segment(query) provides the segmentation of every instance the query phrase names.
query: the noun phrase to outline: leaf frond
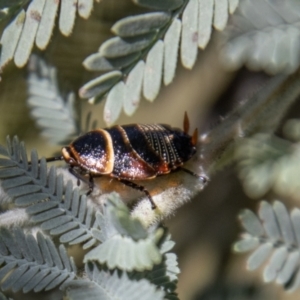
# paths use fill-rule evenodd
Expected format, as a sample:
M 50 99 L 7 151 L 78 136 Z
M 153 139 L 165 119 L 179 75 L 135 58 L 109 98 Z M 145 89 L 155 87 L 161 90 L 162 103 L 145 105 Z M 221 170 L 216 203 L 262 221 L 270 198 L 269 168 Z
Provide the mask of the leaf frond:
M 17 67 L 23 67 L 27 62 L 35 44 L 41 51 L 46 48 L 50 41 L 54 28 L 56 16 L 59 15 L 59 29 L 62 34 L 68 36 L 72 33 L 77 13 L 83 18 L 88 18 L 92 11 L 94 0 L 78 0 L 78 3 L 71 0 L 57 1 L 35 0 L 29 1 L 14 1 L 13 5 L 9 7 L 9 10 L 0 9 L 0 19 L 4 16 L 1 12 L 13 14 L 17 13 L 13 20 L 7 25 L 2 34 L 0 42 L 2 48 L 0 60 L 0 67 L 3 68 L 9 61 L 13 59 Z
M 138 272 L 131 272 L 129 276 L 134 279 L 140 280 L 140 279 L 144 278 L 148 280 L 152 283 L 164 290 L 166 299 L 172 299 L 177 300 L 179 299 L 176 292 L 179 271 L 178 265 L 177 258 L 176 254 L 169 252 L 173 247 L 175 243 L 171 240 L 169 234 L 165 233 L 160 246 L 159 249 L 163 257 L 162 262 L 154 266 L 152 270 L 148 271 Z
M 12 232 L 4 228 L 0 228 L 0 257 L 1 265 L 0 269 L 1 287 L 2 292 L 11 289 L 14 293 L 21 290 L 25 293 L 32 291 L 37 292 L 50 290 L 59 286 L 75 278 L 77 270 L 73 262 L 66 253 L 66 249 L 61 244 L 58 250 L 49 238 L 45 237 L 39 232 L 36 239 L 31 235 L 25 235 L 21 229 L 17 227 Z
M 113 269 L 118 268 L 122 270 L 129 271 L 137 270 L 140 271 L 152 269 L 154 265 L 160 263 L 162 259 L 162 255 L 159 250 L 158 244 L 163 234 L 163 229 L 157 229 L 152 232 L 148 232 L 143 227 L 140 221 L 130 216 L 130 213 L 128 209 L 118 196 L 114 195 L 108 198 L 108 202 L 104 209 L 103 215 L 97 214 L 98 227 L 102 229 L 97 235 L 102 243 L 85 255 L 84 262 L 95 261 L 101 264 L 106 264 L 109 269 Z
M 245 64 L 249 68 L 256 71 L 263 70 L 272 75 L 284 72 L 290 74 L 294 72 L 299 66 L 300 61 L 298 56 L 299 48 L 298 37 L 300 32 L 299 21 L 299 16 L 297 12 L 300 8 L 299 2 L 291 0 L 276 3 L 265 0 L 257 0 L 250 2 L 246 1 L 242 1 L 225 32 L 224 43 L 221 49 L 221 54 L 224 64 L 231 69 L 236 69 Z
M 238 252 L 245 252 L 250 250 L 254 251 L 247 260 L 247 265 L 249 270 L 254 270 L 265 264 L 263 273 L 264 281 L 269 282 L 274 281 L 285 286 L 285 288 L 293 290 L 300 286 L 300 269 L 299 265 L 300 259 L 300 211 L 297 207 L 289 213 L 283 203 L 279 201 L 275 201 L 272 205 L 265 201 L 261 201 L 257 216 L 251 210 L 244 210 L 240 215 L 241 222 L 246 232 L 242 235 L 242 239 L 234 244 L 234 249 Z
M 175 75 L 179 49 L 182 65 L 190 69 L 194 66 L 198 52 L 198 48 L 204 49 L 210 39 L 213 25 L 217 30 L 223 30 L 227 22 L 229 13 L 233 13 L 239 1 L 219 0 L 195 0 L 143 1 L 133 1 L 141 6 L 158 10 L 154 12 L 127 17 L 120 20 L 113 25 L 112 30 L 117 36 L 108 40 L 101 45 L 98 52 L 87 57 L 83 63 L 86 69 L 93 71 L 109 72 L 85 84 L 80 90 L 80 96 L 87 99 L 91 103 L 97 103 L 107 94 L 107 99 L 104 111 L 104 120 L 109 125 L 113 124 L 119 116 L 122 108 L 127 115 L 131 115 L 136 111 L 142 95 L 149 101 L 153 101 L 157 96 L 160 90 L 162 80 L 166 86 L 171 83 Z
M 65 294 L 70 300 L 91 299 L 99 299 L 108 300 L 112 299 L 137 300 L 141 299 L 145 300 L 160 299 L 164 299 L 164 292 L 160 290 L 157 290 L 155 286 L 144 279 L 138 281 L 130 280 L 125 272 L 120 275 L 116 271 L 112 273 L 103 271 L 95 264 L 88 264 L 87 267 L 88 268 L 87 273 L 91 281 L 85 280 L 74 280 L 64 285 L 63 287 Z
M 93 227 L 95 218 L 95 212 L 93 207 L 87 204 L 87 200 L 85 195 L 80 195 L 78 188 L 74 188 L 70 180 L 64 189 L 63 177 L 56 174 L 56 169 L 52 166 L 48 173 L 46 161 L 43 157 L 40 161 L 35 151 L 31 151 L 31 163 L 27 162 L 26 150 L 23 144 L 15 137 L 12 142 L 8 137 L 8 147 L 9 157 L 1 162 L 0 171 L 1 184 L 6 192 L 13 200 L 15 205 L 19 207 L 25 207 L 27 213 L 30 217 L 32 223 L 39 224 L 42 229 L 48 231 L 50 235 L 59 237 L 61 243 L 67 243 L 72 244 L 85 243 L 84 247 L 90 247 L 97 241 L 93 237 L 91 229 Z
M 299 157 L 300 154 L 297 145 L 286 140 L 267 134 L 256 134 L 251 138 L 245 139 L 238 144 L 235 153 L 238 164 L 239 176 L 242 181 L 245 191 L 249 197 L 256 198 L 262 197 L 270 190 L 272 190 L 282 197 L 288 197 L 293 198 L 299 195 L 298 183 Z M 289 177 L 289 180 L 284 179 Z
M 47 65 L 42 59 L 35 55 L 33 55 L 30 60 L 29 72 L 27 81 L 28 87 L 28 94 L 27 103 L 30 109 L 31 115 L 42 130 L 42 135 L 49 139 L 51 143 L 55 144 L 66 143 L 70 141 L 71 137 L 78 134 L 77 129 L 74 108 L 75 95 L 70 92 L 64 100 L 58 88 L 56 70 L 55 68 Z

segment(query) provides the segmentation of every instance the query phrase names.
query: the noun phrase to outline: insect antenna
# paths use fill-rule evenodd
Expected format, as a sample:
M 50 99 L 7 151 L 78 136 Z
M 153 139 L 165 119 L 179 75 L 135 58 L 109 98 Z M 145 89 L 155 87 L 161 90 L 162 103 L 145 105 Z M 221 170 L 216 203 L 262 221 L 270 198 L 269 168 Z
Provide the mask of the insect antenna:
M 46 158 L 46 162 L 48 162 L 59 161 L 64 160 L 63 156 L 58 156 L 56 157 L 52 157 Z
M 189 123 L 189 119 L 186 111 L 184 115 L 184 120 L 183 125 L 184 133 L 188 134 L 190 125 Z
M 45 158 L 46 162 L 51 162 L 64 160 L 63 156 L 56 156 L 58 157 L 53 157 Z M 41 163 L 41 159 L 39 159 L 38 162 L 39 165 Z M 31 165 L 31 161 L 28 161 L 28 164 Z

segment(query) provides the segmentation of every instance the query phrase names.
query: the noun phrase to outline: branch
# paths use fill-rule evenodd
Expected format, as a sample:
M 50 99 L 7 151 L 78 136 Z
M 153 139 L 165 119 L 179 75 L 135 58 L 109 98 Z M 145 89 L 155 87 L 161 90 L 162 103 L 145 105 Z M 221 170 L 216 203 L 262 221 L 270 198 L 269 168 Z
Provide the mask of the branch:
M 236 142 L 257 132 L 273 132 L 278 126 L 287 111 L 297 98 L 300 93 L 300 79 L 299 72 L 288 76 L 284 75 L 280 75 L 273 78 L 257 93 L 244 104 L 231 113 L 222 123 L 203 136 L 198 146 L 198 153 L 189 163 L 190 168 L 196 173 L 205 178 L 209 178 L 222 167 L 230 165 L 234 160 L 233 150 Z M 135 217 L 139 217 L 146 226 L 158 222 L 171 215 L 181 206 L 202 190 L 205 186 L 205 182 L 183 172 L 179 172 L 157 178 L 148 182 L 141 182 L 150 192 L 159 209 L 153 211 L 146 197 L 135 206 L 132 213 Z

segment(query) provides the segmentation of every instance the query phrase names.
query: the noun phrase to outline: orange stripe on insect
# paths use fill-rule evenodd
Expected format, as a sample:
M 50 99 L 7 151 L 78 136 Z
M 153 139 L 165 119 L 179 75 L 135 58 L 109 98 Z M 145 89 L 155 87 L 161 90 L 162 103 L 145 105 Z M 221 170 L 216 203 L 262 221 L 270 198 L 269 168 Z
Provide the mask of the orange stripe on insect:
M 109 174 L 113 171 L 114 165 L 114 152 L 113 143 L 111 137 L 107 131 L 102 129 L 97 129 L 98 132 L 102 134 L 105 138 L 106 144 L 105 154 L 105 158 L 103 158 L 103 160 L 96 162 L 96 169 L 99 170 L 98 172 L 101 172 L 101 174 Z M 100 171 L 102 169 L 103 167 L 103 171 Z

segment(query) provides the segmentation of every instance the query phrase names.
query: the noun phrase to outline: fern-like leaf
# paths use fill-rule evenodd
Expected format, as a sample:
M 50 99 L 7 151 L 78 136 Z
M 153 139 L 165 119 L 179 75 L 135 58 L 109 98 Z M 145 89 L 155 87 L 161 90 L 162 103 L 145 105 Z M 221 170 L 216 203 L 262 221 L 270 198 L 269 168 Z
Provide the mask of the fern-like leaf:
M 136 270 L 140 271 L 152 269 L 154 265 L 161 262 L 162 256 L 159 250 L 158 245 L 163 233 L 163 229 L 157 229 L 150 233 L 145 230 L 139 220 L 131 217 L 128 209 L 116 194 L 109 198 L 103 214 L 97 214 L 98 227 L 102 229 L 100 231 L 93 229 L 94 235 L 102 243 L 85 255 L 84 262 L 95 261 L 101 264 L 106 264 L 110 270 L 117 268 L 128 271 Z
M 263 70 L 271 74 L 276 74 L 280 72 L 291 73 L 295 71 L 299 66 L 299 48 L 298 37 L 300 33 L 299 16 L 300 2 L 292 0 L 276 2 L 265 0 L 256 0 L 254 1 L 242 1 L 236 13 L 233 17 L 230 25 L 225 33 L 225 42 L 221 52 L 223 58 L 224 64 L 233 69 L 238 68 L 245 63 L 251 70 Z
M 261 201 L 258 216 L 249 210 L 242 212 L 240 216 L 242 224 L 246 231 L 243 235 L 241 240 L 237 242 L 234 247 L 236 251 L 241 252 L 255 250 L 248 259 L 248 269 L 252 270 L 256 269 L 266 262 L 263 274 L 265 282 L 277 281 L 277 283 L 282 284 L 289 289 L 295 289 L 299 287 L 300 283 L 300 221 L 300 210 L 296 208 L 289 214 L 283 203 L 276 201 L 272 205 L 265 201 Z
M 96 264 L 89 264 L 85 267 L 90 280 L 74 280 L 64 285 L 63 288 L 67 297 L 72 300 L 91 299 L 98 299 L 109 300 L 113 299 L 136 300 L 141 300 L 164 299 L 164 293 L 160 290 L 156 290 L 155 286 L 144 279 L 139 281 L 130 280 L 124 271 L 120 276 L 116 271 L 112 273 L 100 270 Z
M 8 195 L 13 199 L 16 206 L 21 207 L 26 207 L 26 211 L 30 216 L 31 222 L 39 224 L 43 230 L 47 230 L 51 235 L 60 237 L 60 242 L 72 244 L 85 243 L 83 247 L 87 248 L 96 243 L 91 230 L 94 224 L 95 214 L 93 206 L 87 204 L 86 195 L 80 196 L 78 188 L 74 189 L 71 182 L 68 183 L 65 189 L 64 188 L 62 175 L 57 176 L 55 168 L 51 167 L 48 174 L 46 162 L 43 158 L 39 161 L 38 157 L 35 151 L 31 151 L 31 162 L 28 163 L 25 146 L 19 143 L 18 139 L 14 138 L 12 143 L 8 138 L 8 158 L 0 160 L 0 173 L 1 185 Z
M 59 249 L 56 248 L 51 240 L 38 233 L 36 239 L 30 234 L 25 236 L 23 232 L 20 228 L 16 228 L 11 232 L 4 228 L 0 228 L 0 259 L 1 265 L 0 270 L 1 286 L 1 290 L 6 291 L 10 289 L 15 293 L 21 290 L 25 293 L 32 291 L 37 292 L 50 290 L 59 286 L 63 283 L 72 280 L 76 275 L 76 267 L 72 259 L 69 258 L 63 245 L 60 245 Z
M 103 43 L 98 52 L 87 57 L 83 64 L 90 71 L 110 71 L 84 85 L 79 92 L 80 97 L 88 99 L 90 103 L 97 103 L 108 93 L 108 98 L 104 111 L 104 120 L 109 125 L 115 122 L 119 116 L 122 106 L 126 114 L 132 115 L 137 108 L 142 94 L 147 100 L 152 101 L 158 96 L 162 79 L 165 85 L 170 84 L 174 78 L 179 48 L 180 50 L 182 64 L 187 68 L 192 68 L 195 63 L 199 47 L 205 48 L 210 38 L 212 25 L 219 30 L 223 30 L 227 22 L 229 12 L 233 13 L 238 4 L 237 0 L 180 0 L 158 1 L 136 0 L 135 2 L 139 5 L 158 10 L 159 11 L 124 18 L 120 20 L 112 27 L 112 31 L 117 35 Z M 123 80 L 124 84 L 118 84 Z M 121 94 L 126 95 L 120 98 Z M 179 42 L 181 36 L 181 45 Z
M 134 272 L 130 273 L 130 278 L 139 280 L 143 278 L 148 280 L 152 283 L 164 290 L 165 294 L 165 299 L 175 300 L 179 299 L 176 292 L 179 271 L 178 265 L 177 258 L 176 254 L 168 252 L 174 247 L 175 243 L 170 239 L 170 235 L 165 234 L 162 240 L 163 240 L 159 249 L 163 257 L 162 261 L 159 265 L 154 265 L 152 270 L 148 271 L 138 272 Z
M 295 144 L 280 138 L 266 134 L 257 134 L 251 138 L 245 139 L 238 144 L 236 152 L 236 157 L 238 162 L 239 172 L 239 177 L 241 178 L 246 194 L 253 198 L 258 198 L 263 196 L 271 189 L 283 197 L 294 197 L 299 194 L 298 180 L 299 176 L 299 151 Z M 289 177 L 289 180 L 284 179 Z
M 56 70 L 54 67 L 49 66 L 41 59 L 37 56 L 32 56 L 30 60 L 28 80 L 27 78 L 28 86 L 28 96 L 27 103 L 30 109 L 31 116 L 33 117 L 37 124 L 42 130 L 42 134 L 50 140 L 54 144 L 63 143 L 67 144 L 70 140 L 77 132 L 74 106 L 75 95 L 70 92 L 64 100 L 58 88 Z
M 163 229 L 151 228 L 147 230 L 143 227 L 139 220 L 131 217 L 127 208 L 115 193 L 108 198 L 108 201 L 103 210 L 103 214 L 97 214 L 98 227 L 102 230 L 93 229 L 94 236 L 102 243 L 85 255 L 85 262 L 94 261 L 112 270 L 116 268 L 127 271 L 130 279 L 139 280 L 143 278 L 147 279 L 152 283 L 164 290 L 167 299 L 177 299 L 176 291 L 179 270 L 176 255 L 170 252 L 174 245 L 174 243 L 166 233 L 161 237 Z
M 2 46 L 0 61 L 0 67 L 3 68 L 13 57 L 15 64 L 19 67 L 23 67 L 28 60 L 34 44 L 43 51 L 47 46 L 50 40 L 55 24 L 55 20 L 59 9 L 59 28 L 62 34 L 67 36 L 71 34 L 75 22 L 77 10 L 80 16 L 84 18 L 88 18 L 93 7 L 94 0 L 65 0 L 61 1 L 43 0 L 31 0 L 28 6 L 27 1 L 23 1 L 22 6 L 23 8 L 4 30 L 1 39 L 0 43 Z M 61 2 L 60 9 L 58 8 Z

